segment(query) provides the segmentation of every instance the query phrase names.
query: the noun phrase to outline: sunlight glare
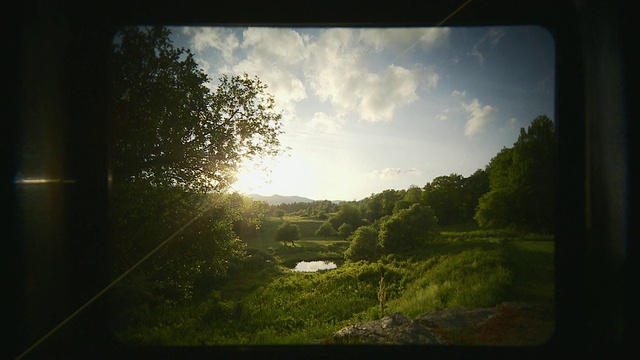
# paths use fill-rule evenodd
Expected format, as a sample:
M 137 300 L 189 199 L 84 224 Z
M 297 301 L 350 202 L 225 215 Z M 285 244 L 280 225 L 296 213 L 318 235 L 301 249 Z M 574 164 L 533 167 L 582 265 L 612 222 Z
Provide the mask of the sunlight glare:
M 309 175 L 313 170 L 311 166 L 306 162 L 295 157 L 286 156 L 282 156 L 275 159 L 264 160 L 262 163 L 246 162 L 241 165 L 237 175 L 237 181 L 231 186 L 236 191 L 246 194 L 250 194 L 271 195 L 275 194 L 284 195 L 293 195 L 300 187 L 300 179 L 301 175 Z

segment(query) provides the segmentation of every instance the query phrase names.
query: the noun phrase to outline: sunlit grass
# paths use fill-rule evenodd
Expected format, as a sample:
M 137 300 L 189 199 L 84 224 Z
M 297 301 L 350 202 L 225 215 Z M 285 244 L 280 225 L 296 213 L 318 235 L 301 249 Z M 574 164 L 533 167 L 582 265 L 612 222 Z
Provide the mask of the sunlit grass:
M 268 230 L 278 226 L 281 220 L 273 217 L 266 222 L 262 238 L 249 242 L 257 251 L 252 258 L 251 267 L 240 267 L 206 296 L 190 302 L 165 302 L 152 307 L 145 304 L 128 309 L 129 325 L 117 333 L 124 343 L 154 345 L 296 344 L 320 343 L 330 338 L 334 332 L 347 325 L 378 319 L 383 316 L 377 297 L 380 277 L 384 274 L 387 293 L 386 314 L 398 311 L 412 318 L 429 311 L 458 307 L 491 307 L 506 301 L 525 301 L 550 306 L 553 301 L 553 263 L 554 245 L 552 237 L 514 235 L 507 231 L 491 230 L 451 231 L 443 233 L 440 239 L 413 256 L 388 255 L 375 262 L 344 263 L 336 269 L 314 273 L 297 273 L 282 265 L 294 265 L 296 261 L 340 257 L 349 244 L 345 241 L 309 239 L 298 240 L 296 247 L 285 246 L 267 238 Z M 278 261 L 265 261 L 271 255 Z

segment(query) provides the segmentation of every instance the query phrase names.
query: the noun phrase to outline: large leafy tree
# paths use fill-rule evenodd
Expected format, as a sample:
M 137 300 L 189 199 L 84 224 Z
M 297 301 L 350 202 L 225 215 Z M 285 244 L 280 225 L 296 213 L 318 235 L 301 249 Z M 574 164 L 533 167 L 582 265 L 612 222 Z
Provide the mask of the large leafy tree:
M 338 205 L 339 211 L 329 220 L 334 228 L 335 229 L 339 229 L 342 224 L 348 224 L 353 229 L 357 229 L 362 223 L 362 217 L 359 208 L 355 202 L 343 202 Z
M 274 155 L 280 150 L 278 136 L 281 132 L 280 114 L 274 110 L 274 99 L 266 93 L 266 86 L 258 79 L 245 76 L 221 77 L 214 92 L 209 87 L 211 80 L 198 66 L 189 50 L 173 47 L 169 37 L 170 31 L 160 26 L 147 29 L 127 28 L 120 33 L 113 54 L 113 91 L 114 111 L 113 115 L 114 149 L 113 176 L 122 182 L 142 181 L 157 186 L 169 186 L 187 191 L 205 192 L 225 189 L 232 179 L 235 170 L 242 159 L 265 154 Z
M 298 225 L 297 224 L 293 224 L 285 220 L 277 229 L 275 235 L 275 241 L 282 241 L 285 246 L 287 242 L 291 242 L 292 246 L 296 246 L 295 245 L 294 241 L 300 239 L 301 237 Z
M 427 244 L 430 240 L 434 239 L 438 232 L 438 226 L 436 218 L 433 211 L 430 207 L 419 204 L 415 204 L 407 209 L 400 210 L 398 213 L 390 217 L 380 225 L 379 242 L 382 248 L 385 253 L 404 253 L 416 250 Z
M 432 208 L 436 215 L 439 225 L 446 225 L 463 222 L 463 191 L 464 177 L 458 174 L 453 173 L 447 176 L 440 176 L 435 178 L 429 183 L 425 185 L 422 195 L 424 204 Z
M 482 169 L 479 169 L 468 177 L 463 180 L 462 199 L 462 213 L 463 221 L 469 221 L 473 220 L 476 210 L 478 206 L 480 197 L 487 193 L 490 189 L 489 182 L 489 177 L 486 171 Z
M 274 100 L 266 91 L 266 86 L 259 79 L 246 76 L 223 76 L 215 83 L 198 66 L 190 50 L 173 47 L 169 29 L 162 27 L 126 27 L 117 34 L 111 56 L 112 82 L 111 110 L 112 128 L 112 157 L 111 171 L 113 231 L 117 249 L 127 266 L 139 259 L 207 206 L 210 210 L 206 212 L 181 235 L 183 243 L 208 249 L 202 252 L 183 252 L 182 264 L 196 264 L 200 260 L 222 271 L 227 261 L 223 258 L 237 248 L 237 235 L 233 231 L 233 223 L 242 217 L 231 209 L 235 206 L 220 195 L 232 181 L 236 169 L 243 159 L 275 155 L 280 152 L 281 116 L 275 109 Z
M 525 230 L 549 231 L 553 228 L 556 173 L 556 142 L 555 127 L 553 121 L 546 116 L 540 116 L 533 120 L 528 129 L 522 129 L 517 141 L 512 148 L 505 148 L 494 157 L 486 168 L 489 176 L 490 191 L 480 198 L 478 209 L 475 218 L 481 226 L 507 226 Z
M 344 255 L 347 260 L 355 261 L 362 260 L 375 260 L 379 254 L 378 233 L 374 226 L 368 225 L 370 226 L 362 226 L 355 230 L 355 232 L 350 236 L 351 243 L 349 247 L 345 252 Z

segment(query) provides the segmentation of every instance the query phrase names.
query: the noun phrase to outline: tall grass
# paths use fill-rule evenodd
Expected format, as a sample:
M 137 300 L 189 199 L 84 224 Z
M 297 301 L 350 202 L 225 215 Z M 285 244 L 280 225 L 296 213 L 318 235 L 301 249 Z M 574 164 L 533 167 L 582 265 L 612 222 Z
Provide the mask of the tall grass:
M 124 315 L 128 320 L 117 332 L 121 340 L 129 344 L 168 345 L 281 344 L 297 344 L 313 342 L 331 337 L 332 333 L 347 325 L 377 319 L 383 316 L 378 298 L 380 277 L 384 276 L 386 301 L 385 306 L 386 314 L 399 311 L 411 318 L 426 312 L 454 307 L 489 307 L 507 301 L 527 299 L 531 301 L 548 302 L 553 298 L 553 242 L 509 237 L 505 234 L 483 233 L 474 230 L 474 234 L 450 232 L 435 243 L 410 257 L 391 254 L 383 257 L 377 262 L 346 263 L 334 270 L 311 273 L 295 273 L 276 262 L 255 261 L 246 264 L 202 298 L 180 302 L 162 302 L 154 305 L 142 304 L 129 308 Z M 301 256 L 306 246 L 312 256 L 318 256 L 327 245 L 311 242 L 299 248 L 279 248 L 272 251 L 277 256 Z M 336 253 L 344 250 L 333 248 Z

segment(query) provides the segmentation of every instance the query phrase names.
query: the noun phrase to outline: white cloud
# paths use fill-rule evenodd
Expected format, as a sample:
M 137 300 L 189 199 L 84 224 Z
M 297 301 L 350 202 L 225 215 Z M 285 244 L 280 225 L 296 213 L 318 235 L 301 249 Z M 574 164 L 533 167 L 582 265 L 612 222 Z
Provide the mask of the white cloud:
M 306 61 L 307 53 L 306 45 L 309 37 L 303 36 L 291 29 L 267 28 L 249 28 L 244 31 L 241 47 L 246 53 L 246 57 L 232 68 L 234 73 L 239 74 L 246 73 L 250 75 L 257 75 L 268 87 L 267 91 L 275 97 L 276 104 L 284 113 L 284 119 L 290 119 L 295 118 L 295 104 L 307 98 L 306 88 L 301 78 L 300 65 Z
M 454 90 L 451 95 L 455 97 L 465 97 L 466 95 L 466 91 L 464 91 Z
M 267 59 L 273 62 L 283 63 L 291 65 L 304 62 L 308 55 L 306 45 L 308 42 L 308 36 L 302 36 L 293 29 L 252 27 L 245 30 L 243 34 L 242 48 L 246 49 L 250 49 L 252 56 L 263 59 Z
M 413 69 L 409 69 L 392 64 L 377 73 L 368 71 L 365 66 L 367 48 L 359 43 L 357 34 L 354 30 L 346 29 L 330 29 L 321 33 L 315 43 L 310 45 L 309 63 L 305 73 L 316 95 L 322 100 L 331 103 L 339 114 L 355 113 L 363 120 L 371 122 L 386 121 L 391 120 L 397 108 L 412 103 L 418 99 L 417 92 L 418 85 L 424 80 L 429 87 L 436 87 L 439 77 L 432 69 L 426 69 L 418 66 Z
M 446 121 L 448 118 L 449 109 L 445 109 L 439 114 L 435 116 L 435 119 L 439 121 Z
M 375 74 L 368 74 L 361 90 L 360 95 L 360 103 L 358 109 L 361 119 L 371 122 L 384 121 L 391 120 L 396 109 L 401 106 L 414 102 L 419 98 L 416 93 L 416 90 L 418 85 L 416 79 L 410 70 L 394 65 L 389 65 L 385 72 L 379 75 Z
M 308 126 L 312 129 L 318 131 L 324 131 L 328 133 L 335 133 L 340 130 L 344 123 L 344 119 L 339 117 L 333 117 L 323 112 L 316 112 L 311 120 L 309 121 Z
M 184 34 L 191 36 L 191 45 L 196 51 L 200 52 L 209 48 L 214 48 L 218 50 L 222 53 L 224 60 L 228 63 L 233 61 L 233 53 L 235 49 L 237 49 L 240 43 L 233 31 L 227 28 L 203 27 L 185 27 L 183 30 Z
M 415 46 L 419 46 L 426 49 L 434 45 L 447 38 L 450 32 L 450 28 L 435 27 L 430 28 L 369 28 L 360 30 L 360 39 L 371 46 L 377 52 L 389 47 L 393 47 L 395 51 L 399 50 L 403 51 L 403 54 Z
M 410 168 L 406 170 L 405 173 L 414 176 L 418 176 L 422 175 L 422 171 L 421 171 L 417 168 Z
M 470 138 L 477 134 L 485 131 L 487 126 L 493 119 L 493 115 L 497 110 L 489 105 L 482 106 L 478 100 L 479 99 L 473 99 L 471 103 L 467 104 L 463 103 L 462 108 L 469 113 L 469 118 L 465 126 L 465 135 Z
M 402 172 L 403 171 L 399 168 L 387 168 L 380 170 L 376 170 L 370 173 L 369 176 L 377 179 L 386 180 L 392 179 L 398 177 Z

